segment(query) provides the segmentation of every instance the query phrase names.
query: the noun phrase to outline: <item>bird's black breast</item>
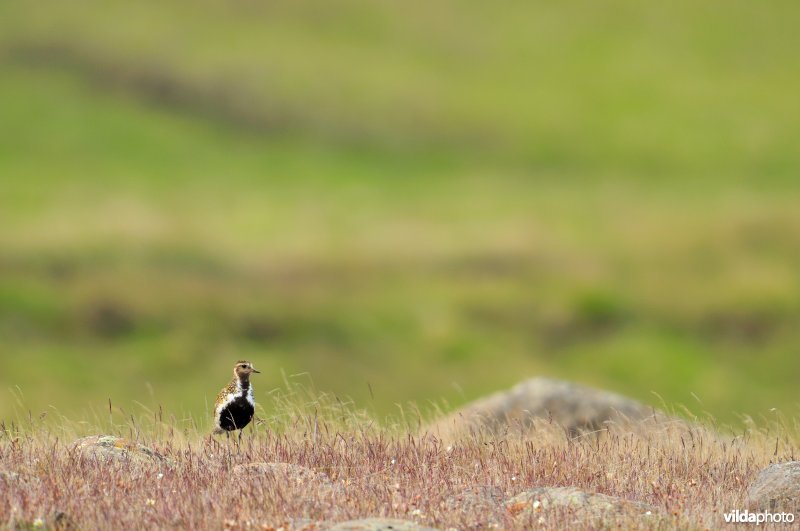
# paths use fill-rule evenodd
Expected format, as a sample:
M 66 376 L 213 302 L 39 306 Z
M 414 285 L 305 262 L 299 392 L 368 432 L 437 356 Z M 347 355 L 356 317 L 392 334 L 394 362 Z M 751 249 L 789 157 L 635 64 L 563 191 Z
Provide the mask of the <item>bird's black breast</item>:
M 236 399 L 221 410 L 219 424 L 223 430 L 230 431 L 241 429 L 248 425 L 252 419 L 254 414 L 254 408 L 247 400 L 244 396 Z

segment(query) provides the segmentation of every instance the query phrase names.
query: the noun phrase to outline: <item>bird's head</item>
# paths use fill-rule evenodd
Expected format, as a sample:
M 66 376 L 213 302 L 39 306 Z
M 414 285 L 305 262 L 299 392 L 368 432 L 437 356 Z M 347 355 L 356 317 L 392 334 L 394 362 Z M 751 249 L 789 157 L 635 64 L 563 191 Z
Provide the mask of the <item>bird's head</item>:
M 234 375 L 238 378 L 243 377 L 247 378 L 252 373 L 260 373 L 260 371 L 256 370 L 250 362 L 245 360 L 237 361 L 234 367 Z

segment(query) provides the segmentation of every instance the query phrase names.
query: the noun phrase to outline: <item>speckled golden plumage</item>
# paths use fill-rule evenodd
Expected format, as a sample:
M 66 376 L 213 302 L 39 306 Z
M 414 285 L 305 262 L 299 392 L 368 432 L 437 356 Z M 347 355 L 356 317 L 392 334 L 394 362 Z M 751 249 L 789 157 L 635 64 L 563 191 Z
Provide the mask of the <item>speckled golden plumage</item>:
M 242 429 L 250 423 L 254 415 L 255 403 L 252 387 L 250 383 L 250 374 L 259 372 L 247 360 L 240 360 L 235 364 L 233 372 L 233 380 L 218 393 L 215 403 L 214 414 L 214 433 L 229 433 L 235 430 L 239 430 L 239 439 L 242 435 Z
M 221 404 L 223 404 L 225 400 L 228 395 L 236 393 L 238 385 L 238 378 L 234 377 L 225 387 L 221 389 L 216 398 L 215 405 L 215 412 L 217 411 Z

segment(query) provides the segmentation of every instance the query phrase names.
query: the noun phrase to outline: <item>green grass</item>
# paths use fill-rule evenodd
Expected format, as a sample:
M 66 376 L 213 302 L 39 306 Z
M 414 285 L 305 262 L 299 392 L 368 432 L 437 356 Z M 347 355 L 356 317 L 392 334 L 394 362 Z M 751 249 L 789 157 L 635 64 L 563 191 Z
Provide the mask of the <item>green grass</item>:
M 555 6 L 516 4 L 496 13 L 479 4 L 376 6 L 345 2 L 323 8 L 309 3 L 228 6 L 174 1 L 136 4 L 3 5 L 0 19 L 0 389 L 20 386 L 31 409 L 77 410 L 156 396 L 158 401 L 200 416 L 238 357 L 249 357 L 265 372 L 258 393 L 281 385 L 280 374 L 309 373 L 317 388 L 348 397 L 383 414 L 395 412 L 397 403 L 446 400 L 455 404 L 539 373 L 569 378 L 617 390 L 649 402 L 694 403 L 693 392 L 718 419 L 796 408 L 800 304 L 798 138 L 796 28 L 800 9 L 785 1 L 764 9 L 742 4 L 649 6 L 618 2 L 602 7 L 586 2 Z

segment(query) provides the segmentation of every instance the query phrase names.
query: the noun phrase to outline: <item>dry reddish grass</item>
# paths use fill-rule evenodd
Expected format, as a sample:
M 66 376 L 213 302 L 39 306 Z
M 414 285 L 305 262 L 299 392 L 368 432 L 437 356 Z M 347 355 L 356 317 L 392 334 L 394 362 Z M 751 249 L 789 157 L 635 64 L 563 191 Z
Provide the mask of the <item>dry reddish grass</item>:
M 484 527 L 492 521 L 484 505 L 453 502 L 466 488 L 493 485 L 509 497 L 536 486 L 571 486 L 650 504 L 665 516 L 654 519 L 625 515 L 594 521 L 567 511 L 519 516 L 501 506 L 494 516 L 494 525 L 505 528 L 550 527 L 713 528 L 723 527 L 722 512 L 744 507 L 747 484 L 768 463 L 799 458 L 794 428 L 783 423 L 733 436 L 720 437 L 703 428 L 661 422 L 636 431 L 618 429 L 571 438 L 561 429 L 542 420 L 529 436 L 511 435 L 500 437 L 473 435 L 451 442 L 398 425 L 383 427 L 335 400 L 323 397 L 312 401 L 275 399 L 277 414 L 267 417 L 246 435 L 240 448 L 219 439 L 209 439 L 189 421 L 166 420 L 158 413 L 128 416 L 125 424 L 112 423 L 125 413 L 114 410 L 108 422 L 89 426 L 63 420 L 56 424 L 31 418 L 3 425 L 0 434 L 0 471 L 19 473 L 15 479 L 0 474 L 0 526 L 24 528 L 42 524 L 55 527 L 56 514 L 63 513 L 60 523 L 72 522 L 83 528 L 254 528 L 301 527 L 371 516 L 399 518 L 438 528 Z M 112 431 L 150 446 L 171 460 L 170 464 L 139 465 L 133 462 L 102 463 L 69 450 L 77 435 Z M 233 475 L 233 466 L 253 462 L 295 463 L 329 475 L 334 486 L 319 483 L 297 484 L 251 475 Z

